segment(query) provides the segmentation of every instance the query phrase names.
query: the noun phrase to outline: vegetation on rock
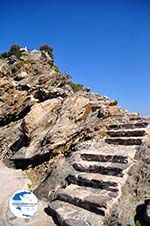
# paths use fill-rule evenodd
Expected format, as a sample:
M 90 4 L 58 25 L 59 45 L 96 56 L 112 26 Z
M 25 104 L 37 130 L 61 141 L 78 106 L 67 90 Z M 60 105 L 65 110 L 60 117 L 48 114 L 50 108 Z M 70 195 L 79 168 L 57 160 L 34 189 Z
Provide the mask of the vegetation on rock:
M 61 73 L 57 65 L 53 65 L 53 69 L 58 73 Z
M 148 131 L 147 127 L 148 125 L 147 121 L 139 115 L 131 114 L 118 107 L 117 102 L 93 92 L 90 92 L 80 84 L 73 83 L 69 75 L 61 73 L 59 69 L 53 62 L 53 49 L 47 45 L 42 45 L 39 50 L 30 51 L 25 48 L 21 49 L 18 45 L 13 45 L 8 53 L 2 54 L 4 59 L 0 61 L 0 73 L 1 77 L 0 82 L 0 105 L 1 109 L 0 114 L 0 139 L 1 143 L 0 158 L 10 166 L 24 170 L 31 180 L 32 184 L 28 184 L 28 189 L 33 189 L 38 198 L 52 201 L 49 205 L 48 210 L 53 217 L 57 219 L 59 225 L 82 225 L 103 225 L 105 213 L 112 213 L 106 220 L 107 226 L 116 226 L 133 225 L 140 226 L 139 222 L 142 224 L 139 218 L 134 219 L 135 213 L 135 207 L 139 205 L 139 199 L 144 200 L 150 196 L 149 182 L 148 180 L 150 160 L 149 161 L 150 143 L 148 146 L 140 146 Z M 75 222 L 74 220 L 82 217 L 81 221 Z M 63 200 L 63 212 L 60 207 Z M 112 205 L 116 203 L 116 209 Z M 111 211 L 112 206 L 115 211 Z
M 77 92 L 83 89 L 83 85 L 78 83 L 73 83 L 72 81 L 71 85 L 71 89 L 72 87 L 73 92 Z
M 17 57 L 19 59 L 20 58 L 22 53 L 21 50 L 21 46 L 15 44 L 11 46 L 9 51 L 7 52 L 2 53 L 0 56 L 2 58 L 7 58 L 13 55 Z
M 47 52 L 49 56 L 53 59 L 54 58 L 53 53 L 53 48 L 50 46 L 46 44 L 42 45 L 41 45 L 39 49 L 41 50 L 39 51 L 42 51 Z

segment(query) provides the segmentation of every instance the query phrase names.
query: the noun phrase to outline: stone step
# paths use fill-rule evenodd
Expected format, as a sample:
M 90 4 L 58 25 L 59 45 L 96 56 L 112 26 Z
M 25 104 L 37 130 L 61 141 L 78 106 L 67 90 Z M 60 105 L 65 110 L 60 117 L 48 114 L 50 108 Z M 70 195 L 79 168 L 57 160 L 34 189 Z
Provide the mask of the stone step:
M 127 115 L 129 116 L 129 121 L 141 121 L 145 118 L 142 118 L 140 115 L 132 114 Z
M 58 200 L 57 200 L 50 203 L 49 204 L 47 209 L 47 213 L 55 219 L 55 222 L 60 226 L 99 226 L 103 225 L 104 216 L 100 216 L 87 210 L 71 204 L 69 203 Z
M 129 164 L 131 160 L 135 158 L 134 157 L 136 152 L 135 146 L 126 146 L 118 145 L 117 147 L 114 145 L 108 145 L 107 143 L 103 142 L 101 146 L 92 147 L 88 149 L 84 149 L 80 150 L 79 154 L 77 159 L 79 160 L 81 159 L 80 155 L 83 154 L 88 154 L 90 155 L 89 158 L 91 157 L 92 159 L 92 155 L 96 155 L 111 156 L 117 156 L 118 162 L 119 162 L 118 156 L 122 156 L 122 160 L 121 158 L 120 162 L 125 162 L 125 163 L 129 162 Z M 83 158 L 86 157 L 88 162 L 88 155 L 87 157 L 84 155 Z M 95 161 L 94 158 L 96 158 L 95 156 L 93 159 L 93 161 Z M 103 157 L 104 159 L 106 158 L 104 157 Z
M 114 192 L 98 189 L 91 188 L 87 187 L 81 187 L 77 185 L 72 184 L 70 185 L 61 191 L 58 192 L 56 198 L 56 199 L 67 202 L 72 204 L 83 208 L 100 215 L 105 216 L 106 212 L 108 212 L 109 207 L 111 206 L 114 201 L 114 197 L 115 199 L 119 194 L 118 192 Z
M 74 169 L 81 172 L 94 173 L 100 173 L 100 174 L 116 176 L 121 177 L 123 176 L 123 170 L 127 168 L 128 166 L 128 164 L 122 163 L 118 163 L 104 162 L 100 162 L 84 161 L 79 161 L 81 162 L 77 162 L 73 163 L 73 165 Z
M 107 127 L 108 130 L 112 130 L 113 128 L 113 130 L 124 129 L 129 129 L 142 128 L 146 128 L 148 126 L 148 122 L 142 121 L 140 122 L 133 123 L 119 124 L 112 124 Z
M 128 156 L 119 155 L 119 153 L 117 156 L 117 153 L 113 154 L 115 153 L 108 154 L 104 153 L 100 153 L 100 151 L 89 151 L 91 152 L 87 151 L 89 152 L 84 153 L 86 152 L 82 152 L 80 155 L 81 159 L 83 160 L 90 161 L 105 162 L 109 162 L 124 163 L 128 163 Z
M 117 192 L 119 188 L 118 187 L 118 186 L 122 179 L 123 178 L 118 177 L 105 175 L 92 173 L 81 173 L 79 174 L 73 174 L 69 175 L 66 179 L 69 185 L 70 184 L 76 184 L 80 186 L 85 186 L 95 188 L 105 189 L 105 190 Z
M 118 131 L 114 130 L 109 130 L 105 132 L 107 133 L 106 134 L 111 137 L 140 137 L 146 135 L 146 131 L 144 130 L 116 130 Z
M 105 142 L 109 144 L 120 145 L 141 145 L 142 143 L 142 137 L 133 137 L 127 138 L 123 137 L 125 138 L 121 137 L 123 138 L 119 137 L 114 137 L 116 138 L 107 138 L 106 137 Z

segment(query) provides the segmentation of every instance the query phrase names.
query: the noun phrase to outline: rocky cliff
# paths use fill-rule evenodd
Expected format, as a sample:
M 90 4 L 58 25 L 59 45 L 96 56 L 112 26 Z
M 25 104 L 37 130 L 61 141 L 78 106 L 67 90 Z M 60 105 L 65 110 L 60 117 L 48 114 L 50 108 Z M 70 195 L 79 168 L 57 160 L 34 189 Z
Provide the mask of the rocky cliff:
M 144 204 L 145 218 L 141 220 L 140 217 L 136 217 L 136 208 L 150 197 L 149 190 L 149 146 L 148 141 L 149 127 L 148 120 L 136 113 L 129 113 L 118 106 L 116 101 L 92 92 L 81 85 L 72 83 L 71 76 L 61 73 L 55 64 L 51 56 L 45 51 L 30 51 L 24 49 L 20 58 L 13 56 L 5 57 L 0 58 L 0 159 L 4 162 L 7 167 L 22 171 L 30 181 L 29 189 L 33 190 L 39 199 L 45 201 L 46 205 L 45 211 L 49 217 L 50 222 L 42 225 L 83 226 L 120 225 L 124 226 L 127 225 L 133 226 L 137 222 L 142 225 L 150 225 L 150 213 L 145 212 L 148 204 Z M 16 219 L 9 224 L 10 220 L 8 216 L 2 213 L 3 225 L 19 225 Z M 29 222 L 24 222 L 24 225 L 37 225 L 38 219 L 36 223 L 31 221 Z M 142 194 L 142 186 L 145 186 L 145 190 Z M 42 209 L 38 214 L 42 216 Z

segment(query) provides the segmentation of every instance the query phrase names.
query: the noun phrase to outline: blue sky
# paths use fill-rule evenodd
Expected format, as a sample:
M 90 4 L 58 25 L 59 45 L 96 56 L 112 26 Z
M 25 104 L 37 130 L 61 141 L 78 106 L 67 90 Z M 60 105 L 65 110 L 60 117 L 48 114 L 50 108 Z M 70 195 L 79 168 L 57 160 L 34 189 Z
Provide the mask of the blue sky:
M 43 43 L 47 43 L 55 48 L 55 62 L 63 72 L 70 74 L 75 82 L 81 83 L 90 88 L 91 90 L 118 100 L 120 105 L 130 111 L 137 111 L 145 115 L 150 113 L 150 0 L 45 0 L 41 1 L 37 0 L 12 0 L 2 0 L 0 5 L 1 9 L 0 18 L 0 51 L 2 52 L 8 49 L 12 44 L 16 43 L 23 46 L 27 46 L 32 49 L 37 48 Z

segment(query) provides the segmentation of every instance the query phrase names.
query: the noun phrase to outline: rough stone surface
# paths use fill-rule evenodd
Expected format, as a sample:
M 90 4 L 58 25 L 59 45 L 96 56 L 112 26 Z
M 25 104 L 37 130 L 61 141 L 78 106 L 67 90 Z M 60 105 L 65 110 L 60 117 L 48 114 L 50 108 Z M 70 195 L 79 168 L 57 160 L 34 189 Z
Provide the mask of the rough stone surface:
M 78 225 L 91 226 L 91 225 L 96 226 L 102 226 L 103 224 L 103 217 L 97 216 L 96 214 L 89 212 L 89 211 L 76 206 L 73 206 L 72 204 L 61 201 L 54 201 L 53 203 L 49 203 L 48 212 L 50 215 L 54 215 L 53 216 L 59 224 L 64 226 L 64 225 L 68 224 L 70 226 L 75 226 L 78 222 Z
M 106 223 L 106 225 L 117 226 L 115 225 L 120 225 L 122 226 L 127 225 L 134 226 L 136 221 L 140 223 L 143 226 L 148 226 L 149 222 L 147 216 L 146 209 L 145 200 L 148 200 L 150 196 L 150 173 L 149 175 L 150 169 L 150 144 L 149 140 L 150 138 L 149 136 L 145 139 L 145 143 L 142 146 L 137 157 L 136 158 L 137 161 L 135 163 L 131 168 L 128 173 L 128 177 L 125 185 L 122 190 L 122 194 L 119 203 L 117 203 L 114 207 L 114 209 L 109 219 Z
M 12 167 L 17 169 L 11 169 L 2 164 L 0 171 L 2 184 L 1 191 L 6 190 L 6 196 L 1 199 L 6 203 L 2 207 L 1 221 L 0 224 L 16 226 L 27 224 L 28 226 L 41 225 L 47 225 L 72 226 L 79 225 L 83 226 L 120 225 L 124 226 L 127 225 L 133 226 L 137 220 L 147 226 L 149 223 L 149 207 L 146 200 L 150 198 L 149 175 L 149 125 L 150 121 L 136 113 L 129 113 L 118 106 L 116 100 L 111 100 L 107 97 L 94 93 L 78 84 L 74 84 L 69 75 L 61 73 L 50 56 L 44 52 L 35 50 L 31 51 L 24 49 L 20 60 L 13 56 L 0 60 L 0 158 L 8 167 Z M 7 210 L 7 200 L 13 180 L 17 182 L 12 186 L 12 190 L 22 187 L 25 180 L 23 175 L 29 178 L 32 184 L 32 188 L 39 199 L 39 209 L 36 216 L 30 221 L 26 222 L 14 218 Z M 141 219 L 140 209 L 144 218 Z M 9 177 L 9 181 L 5 180 Z

